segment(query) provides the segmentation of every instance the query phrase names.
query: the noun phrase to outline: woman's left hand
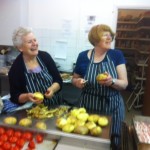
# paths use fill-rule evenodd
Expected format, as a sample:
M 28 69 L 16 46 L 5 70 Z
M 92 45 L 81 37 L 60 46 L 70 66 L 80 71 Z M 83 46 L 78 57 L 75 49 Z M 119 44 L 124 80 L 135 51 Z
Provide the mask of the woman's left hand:
M 108 72 L 107 75 L 108 75 L 106 79 L 103 80 L 99 80 L 98 83 L 102 85 L 109 86 L 112 84 L 112 77 Z
M 52 88 L 48 88 L 45 94 L 44 94 L 46 98 L 52 98 L 54 94 L 54 92 Z

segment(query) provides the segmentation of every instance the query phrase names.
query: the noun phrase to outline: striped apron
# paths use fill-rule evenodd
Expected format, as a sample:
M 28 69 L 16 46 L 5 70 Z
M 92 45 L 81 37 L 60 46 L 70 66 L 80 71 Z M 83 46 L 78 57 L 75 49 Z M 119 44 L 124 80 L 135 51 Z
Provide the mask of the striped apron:
M 53 79 L 51 75 L 49 74 L 48 70 L 42 61 L 37 57 L 37 59 L 41 67 L 41 71 L 37 73 L 29 73 L 26 68 L 25 74 L 26 78 L 26 87 L 27 91 L 32 93 L 37 92 L 41 92 L 42 94 L 46 94 L 44 93 L 46 92 L 48 87 L 50 87 L 53 83 Z M 49 106 L 51 106 L 60 105 L 60 98 L 58 94 L 59 93 L 55 93 L 51 99 L 44 98 L 44 105 Z
M 88 80 L 88 82 L 83 90 L 81 95 L 79 107 L 84 107 L 91 113 L 96 113 L 106 115 L 110 115 L 112 118 L 111 134 L 111 138 L 116 136 L 120 138 L 113 138 L 113 142 L 116 144 L 120 144 L 121 128 L 121 123 L 124 119 L 124 103 L 122 97 L 118 91 L 110 87 L 105 86 L 98 84 L 98 82 L 96 80 L 96 76 L 100 73 L 108 72 L 113 78 L 117 78 L 117 74 L 116 69 L 113 62 L 108 55 L 108 52 L 106 55 L 103 61 L 98 63 L 94 63 L 94 51 L 93 49 L 91 56 L 89 65 L 84 78 L 86 80 Z

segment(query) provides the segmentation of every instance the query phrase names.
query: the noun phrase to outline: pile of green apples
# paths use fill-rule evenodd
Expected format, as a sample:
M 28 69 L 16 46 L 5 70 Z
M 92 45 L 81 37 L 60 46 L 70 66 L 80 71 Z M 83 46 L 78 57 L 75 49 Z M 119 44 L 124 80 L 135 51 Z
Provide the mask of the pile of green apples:
M 101 116 L 97 114 L 91 114 L 87 113 L 86 109 L 84 108 L 74 108 L 69 112 L 67 116 L 61 117 L 56 119 L 56 124 L 57 128 L 58 128 L 64 132 L 71 133 L 75 133 L 83 135 L 85 135 L 89 134 L 93 136 L 100 136 L 102 132 L 103 128 L 104 127 L 108 126 L 109 122 L 108 117 L 106 116 Z

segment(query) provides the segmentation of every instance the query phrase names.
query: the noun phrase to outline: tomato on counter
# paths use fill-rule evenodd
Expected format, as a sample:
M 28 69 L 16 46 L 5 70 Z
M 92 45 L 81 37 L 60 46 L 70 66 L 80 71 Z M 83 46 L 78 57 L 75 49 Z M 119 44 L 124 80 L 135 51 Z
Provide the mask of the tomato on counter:
M 31 141 L 29 141 L 28 147 L 32 149 L 36 148 L 35 147 L 35 143 L 32 139 Z
M 14 133 L 14 137 L 15 136 L 19 138 L 22 136 L 22 132 L 20 131 L 15 131 Z
M 0 148 L 2 146 L 4 142 L 0 140 Z
M 36 142 L 38 143 L 42 143 L 43 141 L 43 136 L 41 134 L 37 134 L 35 137 Z
M 2 146 L 4 150 L 10 150 L 12 146 L 11 145 L 9 142 L 4 142 L 4 144 Z
M 29 132 L 24 132 L 22 136 L 25 140 L 29 141 L 33 139 L 33 134 L 32 133 L 28 131 Z
M 9 150 L 21 150 L 21 148 L 20 148 L 16 145 L 10 148 L 12 149 Z
M 26 141 L 22 138 L 20 139 L 18 139 L 17 143 L 16 141 L 16 145 L 20 147 L 21 148 L 24 146 Z
M 0 135 L 4 134 L 5 133 L 5 129 L 2 127 L 0 127 Z
M 4 133 L 4 135 L 3 133 L 0 137 L 0 141 L 6 142 L 8 139 L 8 135 Z
M 18 139 L 18 137 L 14 136 L 13 136 L 9 138 L 9 142 L 12 143 L 16 143 Z
M 14 135 L 14 130 L 12 129 L 8 129 L 7 128 L 6 133 L 8 136 L 9 137 Z

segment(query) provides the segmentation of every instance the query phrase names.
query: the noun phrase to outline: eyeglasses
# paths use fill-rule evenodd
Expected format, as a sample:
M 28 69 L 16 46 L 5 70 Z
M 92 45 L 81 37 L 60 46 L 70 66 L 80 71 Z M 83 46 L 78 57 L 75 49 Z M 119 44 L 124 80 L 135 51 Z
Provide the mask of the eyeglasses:
M 105 33 L 101 36 L 104 38 L 112 38 L 112 35 L 108 33 Z

